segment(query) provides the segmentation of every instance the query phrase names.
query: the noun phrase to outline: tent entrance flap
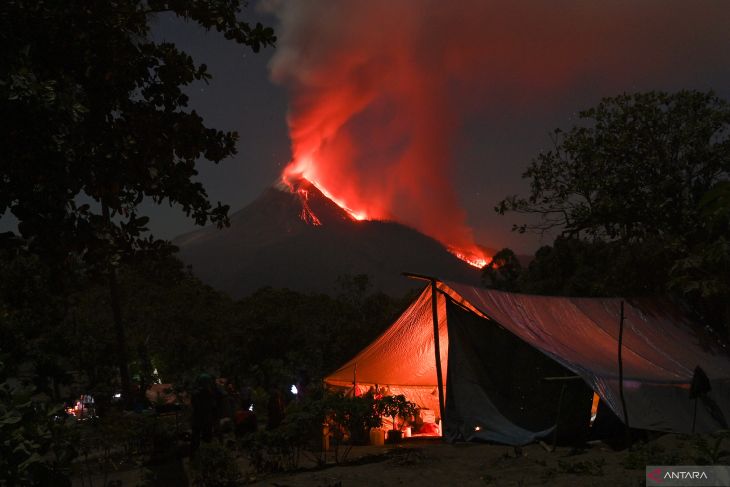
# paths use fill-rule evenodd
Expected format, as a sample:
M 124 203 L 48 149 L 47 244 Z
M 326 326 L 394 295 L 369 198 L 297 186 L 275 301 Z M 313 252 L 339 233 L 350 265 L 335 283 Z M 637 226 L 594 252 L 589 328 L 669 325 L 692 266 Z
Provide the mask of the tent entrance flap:
M 557 420 L 561 434 L 586 435 L 590 421 L 592 392 L 582 380 L 548 381 L 546 378 L 575 375 L 494 322 L 480 317 L 449 300 L 447 304 L 448 333 L 449 337 L 447 391 L 444 433 L 451 440 L 463 440 L 480 439 L 518 445 L 528 443 L 551 434 Z M 558 404 L 562 404 L 558 419 Z

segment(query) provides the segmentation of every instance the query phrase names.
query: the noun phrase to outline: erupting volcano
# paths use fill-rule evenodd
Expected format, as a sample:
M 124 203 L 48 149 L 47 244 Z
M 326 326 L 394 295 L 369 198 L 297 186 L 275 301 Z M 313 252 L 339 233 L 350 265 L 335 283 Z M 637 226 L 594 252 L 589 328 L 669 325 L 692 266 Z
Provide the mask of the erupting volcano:
M 270 65 L 272 80 L 285 86 L 289 94 L 288 128 L 292 146 L 292 160 L 282 173 L 283 182 L 305 178 L 357 220 L 393 221 L 402 223 L 438 240 L 455 255 L 475 267 L 483 267 L 489 257 L 476 243 L 452 181 L 457 165 L 452 149 L 461 123 L 460 108 L 447 95 L 453 91 L 455 79 L 423 52 L 420 37 L 434 34 L 419 16 L 413 14 L 412 5 L 381 1 L 312 3 L 284 2 L 276 12 L 282 22 L 277 32 L 281 33 L 280 43 Z M 450 63 L 464 63 L 463 59 L 452 59 L 459 51 L 428 49 L 428 55 L 445 56 Z M 397 39 L 374 34 L 373 25 L 384 32 L 398 32 Z
M 210 226 L 176 238 L 174 242 L 180 249 L 179 255 L 185 263 L 192 266 L 193 273 L 208 284 L 238 299 L 264 286 L 287 288 L 303 292 L 338 293 L 339 279 L 345 275 L 367 274 L 375 290 L 397 295 L 422 284 L 400 276 L 403 271 L 419 272 L 462 282 L 479 283 L 480 271 L 458 259 L 437 241 L 413 229 L 395 222 L 364 219 L 356 211 L 344 209 L 344 201 L 336 202 L 322 192 L 316 185 L 305 178 L 289 177 L 278 181 L 249 205 L 231 216 L 231 226 L 223 230 Z
M 354 221 L 374 220 L 379 221 L 389 221 L 395 219 L 385 211 L 372 211 L 379 205 L 371 203 L 354 210 L 346 201 L 361 201 L 356 196 L 344 197 L 337 197 L 329 191 L 317 180 L 310 175 L 317 174 L 310 159 L 305 159 L 305 162 L 293 163 L 286 167 L 281 177 L 281 184 L 292 193 L 299 197 L 302 207 L 300 217 L 302 221 L 311 225 L 318 226 L 322 224 L 320 220 L 312 210 L 309 203 L 309 195 L 313 188 L 339 207 Z M 472 266 L 480 269 L 488 263 L 488 253 L 483 249 L 472 243 L 466 246 L 451 245 L 447 242 L 442 242 L 450 253 Z

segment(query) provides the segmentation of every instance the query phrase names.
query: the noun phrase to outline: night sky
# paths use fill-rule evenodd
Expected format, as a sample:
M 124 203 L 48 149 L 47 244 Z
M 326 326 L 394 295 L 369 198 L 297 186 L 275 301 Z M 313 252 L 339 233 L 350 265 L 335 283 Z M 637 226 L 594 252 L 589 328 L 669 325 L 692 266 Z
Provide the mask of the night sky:
M 213 33 L 162 15 L 154 23 L 155 38 L 175 42 L 198 62 L 207 64 L 214 78 L 208 85 L 196 85 L 190 88 L 191 104 L 212 127 L 239 132 L 238 155 L 218 165 L 200 163 L 200 176 L 212 200 L 227 203 L 234 212 L 250 202 L 275 181 L 292 156 L 286 113 L 291 102 L 312 95 L 291 80 L 298 70 L 318 70 L 363 45 L 365 69 L 373 76 L 387 77 L 398 59 L 416 59 L 418 66 L 408 76 L 443 79 L 438 97 L 449 105 L 445 128 L 449 158 L 439 158 L 457 200 L 478 243 L 493 248 L 508 246 L 522 253 L 532 253 L 540 243 L 537 236 L 513 234 L 510 230 L 517 217 L 496 215 L 492 208 L 506 194 L 527 192 L 527 183 L 519 177 L 536 153 L 550 146 L 549 130 L 573 126 L 578 111 L 596 104 L 601 97 L 646 90 L 710 89 L 730 100 L 730 2 L 672 1 L 589 2 L 577 1 L 509 2 L 509 7 L 482 1 L 436 2 L 386 1 L 294 2 L 297 6 L 268 2 L 266 9 L 252 4 L 247 16 L 274 27 L 280 40 L 277 47 L 255 54 Z M 165 207 L 146 207 L 155 236 L 171 238 L 195 227 L 179 210 Z M 289 71 L 277 85 L 270 81 L 269 63 L 276 51 L 307 53 L 298 61 L 283 60 Z M 389 118 L 399 118 L 399 101 L 391 94 L 376 101 Z M 385 160 L 364 169 L 372 176 L 387 169 Z M 367 113 L 368 123 L 378 125 L 378 110 Z

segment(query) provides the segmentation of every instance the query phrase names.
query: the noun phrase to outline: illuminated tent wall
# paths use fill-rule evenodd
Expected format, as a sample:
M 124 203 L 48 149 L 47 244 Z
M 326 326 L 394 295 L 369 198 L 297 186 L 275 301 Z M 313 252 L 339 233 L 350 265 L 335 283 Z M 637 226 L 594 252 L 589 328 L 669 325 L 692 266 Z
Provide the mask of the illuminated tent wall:
M 558 387 L 548 384 L 544 377 L 576 375 L 608 405 L 618 418 L 624 419 L 619 393 L 617 354 L 621 298 L 577 298 L 534 296 L 502 292 L 449 282 L 439 282 L 437 294 L 440 354 L 445 392 L 444 435 L 452 439 L 483 439 L 511 444 L 524 444 L 550 432 L 549 422 L 555 420 Z M 654 300 L 625 300 L 623 350 L 624 395 L 630 424 L 633 428 L 684 433 L 691 432 L 694 420 L 696 432 L 710 432 L 726 427 L 725 418 L 730 418 L 730 357 L 716 339 L 699 326 L 689 321 L 668 304 Z M 362 392 L 372 385 L 387 386 L 393 394 L 403 393 L 411 400 L 439 414 L 432 314 L 432 293 L 429 285 L 386 332 L 346 364 L 324 380 L 332 386 L 352 387 L 354 381 Z M 712 391 L 697 401 L 688 396 L 695 366 L 700 366 L 710 379 Z
M 387 331 L 350 361 L 325 379 L 326 384 L 351 388 L 355 380 L 360 393 L 375 385 L 387 386 L 393 394 L 403 394 L 420 406 L 434 411 L 439 415 L 439 404 L 435 361 L 434 332 L 432 317 L 431 291 L 429 286 L 406 310 Z M 446 298 L 439 294 L 437 310 L 439 329 L 440 352 L 444 382 L 446 376 L 448 339 L 446 323 Z

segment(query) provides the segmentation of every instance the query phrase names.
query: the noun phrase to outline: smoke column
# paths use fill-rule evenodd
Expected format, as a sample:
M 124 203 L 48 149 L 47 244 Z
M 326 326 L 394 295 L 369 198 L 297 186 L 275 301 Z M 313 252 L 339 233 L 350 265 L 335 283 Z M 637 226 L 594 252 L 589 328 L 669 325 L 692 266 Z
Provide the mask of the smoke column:
M 686 39 L 704 35 L 692 25 L 702 13 L 689 2 L 597 2 L 571 1 L 519 2 L 399 0 L 306 1 L 268 2 L 263 7 L 279 16 L 279 43 L 270 67 L 272 80 L 285 86 L 290 94 L 289 124 L 293 159 L 284 176 L 303 175 L 331 195 L 339 204 L 368 219 L 390 219 L 405 223 L 462 252 L 479 253 L 451 178 L 458 164 L 451 154 L 464 118 L 487 111 L 497 101 L 523 108 L 549 97 L 562 97 L 587 76 L 600 77 L 609 89 L 612 81 L 654 72 L 671 63 L 674 56 L 683 51 Z M 720 27 L 729 18 L 726 11 L 712 15 Z

